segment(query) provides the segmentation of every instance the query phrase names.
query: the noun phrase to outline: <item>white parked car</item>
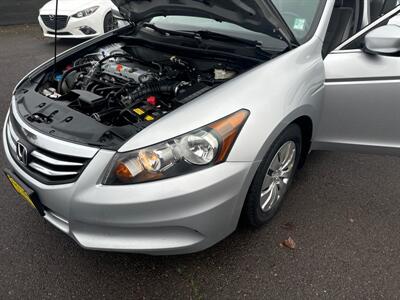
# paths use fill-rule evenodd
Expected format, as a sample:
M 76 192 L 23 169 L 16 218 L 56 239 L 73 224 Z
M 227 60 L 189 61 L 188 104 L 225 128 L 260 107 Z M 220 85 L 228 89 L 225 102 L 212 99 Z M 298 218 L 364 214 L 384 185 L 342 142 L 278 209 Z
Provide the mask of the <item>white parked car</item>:
M 100 35 L 113 29 L 118 26 L 118 22 L 113 17 L 112 10 L 118 10 L 111 0 L 91 0 L 87 1 L 73 0 L 59 0 L 58 12 L 58 16 L 56 21 L 56 1 L 52 0 L 43 6 L 39 12 L 39 23 L 43 30 L 44 36 L 49 37 L 55 37 L 56 22 L 58 30 L 57 36 L 61 38 L 88 38 Z

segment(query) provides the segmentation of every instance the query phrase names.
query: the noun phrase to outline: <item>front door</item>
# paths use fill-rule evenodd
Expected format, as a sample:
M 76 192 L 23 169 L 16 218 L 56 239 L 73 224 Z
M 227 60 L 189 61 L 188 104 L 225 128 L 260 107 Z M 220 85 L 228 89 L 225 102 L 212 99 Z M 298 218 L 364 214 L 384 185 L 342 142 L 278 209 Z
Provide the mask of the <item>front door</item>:
M 313 142 L 313 150 L 348 150 L 375 153 L 400 155 L 400 52 L 396 54 L 368 54 L 363 49 L 366 34 L 379 27 L 392 23 L 397 23 L 400 27 L 399 6 L 383 17 L 359 32 L 328 55 L 325 59 L 326 78 L 325 89 L 325 95 L 320 123 L 317 127 Z

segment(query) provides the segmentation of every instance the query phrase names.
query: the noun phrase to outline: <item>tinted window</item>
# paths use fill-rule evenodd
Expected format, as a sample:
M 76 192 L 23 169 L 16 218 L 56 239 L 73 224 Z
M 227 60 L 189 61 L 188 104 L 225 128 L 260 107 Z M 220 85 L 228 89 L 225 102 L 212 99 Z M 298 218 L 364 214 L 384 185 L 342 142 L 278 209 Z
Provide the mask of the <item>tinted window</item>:
M 400 4 L 400 0 L 371 0 L 370 11 L 371 18 L 371 22 L 375 21 L 379 18 L 383 16 L 390 11 Z

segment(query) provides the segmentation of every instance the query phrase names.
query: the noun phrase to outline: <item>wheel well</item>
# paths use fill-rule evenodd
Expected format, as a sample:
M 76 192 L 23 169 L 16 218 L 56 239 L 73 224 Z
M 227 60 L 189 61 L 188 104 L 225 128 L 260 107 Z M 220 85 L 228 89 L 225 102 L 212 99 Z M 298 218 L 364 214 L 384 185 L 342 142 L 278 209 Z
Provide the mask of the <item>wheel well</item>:
M 299 118 L 292 122 L 292 124 L 296 124 L 301 128 L 303 141 L 302 150 L 301 156 L 299 164 L 299 168 L 303 167 L 306 161 L 311 145 L 311 141 L 313 133 L 313 124 L 311 118 L 307 116 L 303 116 Z

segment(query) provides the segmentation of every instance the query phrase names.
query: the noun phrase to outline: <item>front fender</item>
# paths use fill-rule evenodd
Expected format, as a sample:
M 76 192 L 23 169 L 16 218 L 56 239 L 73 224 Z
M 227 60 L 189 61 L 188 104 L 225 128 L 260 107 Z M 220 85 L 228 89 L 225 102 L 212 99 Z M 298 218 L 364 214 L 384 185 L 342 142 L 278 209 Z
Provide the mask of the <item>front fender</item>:
M 324 69 L 321 52 L 322 46 L 321 40 L 316 37 L 305 44 L 249 71 L 205 94 L 193 101 L 181 107 L 145 129 L 128 141 L 119 151 L 125 152 L 143 148 L 173 138 L 204 126 L 213 122 L 241 109 L 246 109 L 250 111 L 250 115 L 229 156 L 227 161 L 236 162 L 252 162 L 261 160 L 272 143 L 285 127 L 297 118 L 305 115 L 314 120 L 318 120 L 323 91 Z

